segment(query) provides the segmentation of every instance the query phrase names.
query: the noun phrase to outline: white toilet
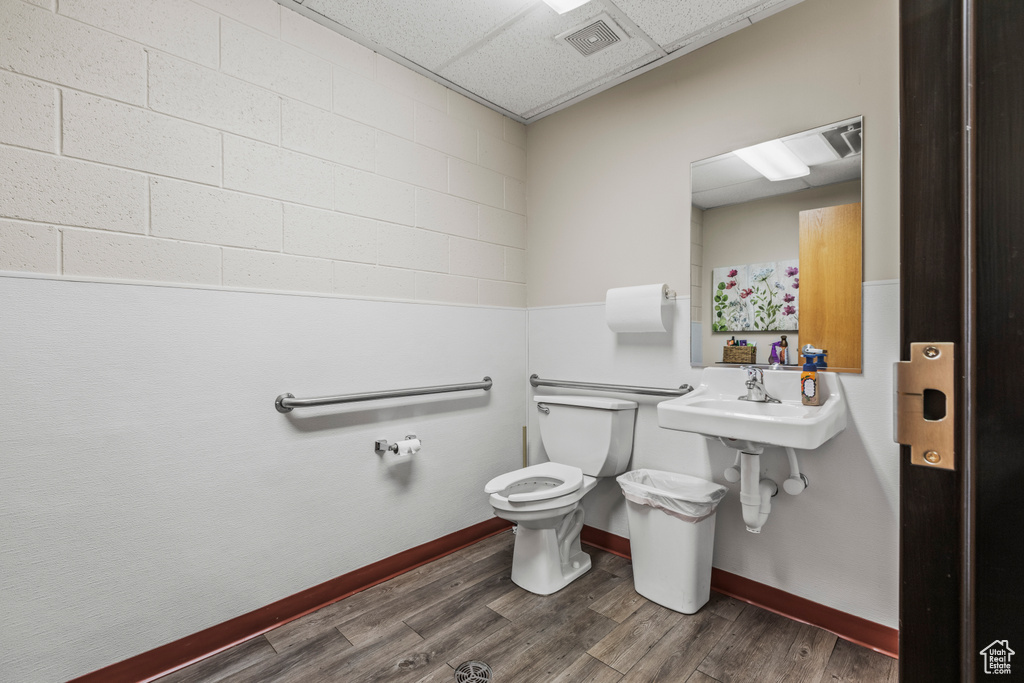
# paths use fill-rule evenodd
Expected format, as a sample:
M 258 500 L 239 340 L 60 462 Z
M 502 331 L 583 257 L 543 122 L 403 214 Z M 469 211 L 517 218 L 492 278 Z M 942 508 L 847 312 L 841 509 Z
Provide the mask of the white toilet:
M 584 512 L 579 501 L 596 486 L 598 477 L 613 477 L 625 471 L 630 460 L 637 402 L 615 398 L 564 395 L 560 396 L 533 396 L 538 408 L 541 438 L 550 461 L 503 474 L 491 480 L 485 487 L 496 515 L 518 524 L 511 577 L 514 583 L 535 594 L 546 595 L 556 592 L 589 570 L 591 566 L 590 556 L 581 551 L 579 536 L 583 525 Z

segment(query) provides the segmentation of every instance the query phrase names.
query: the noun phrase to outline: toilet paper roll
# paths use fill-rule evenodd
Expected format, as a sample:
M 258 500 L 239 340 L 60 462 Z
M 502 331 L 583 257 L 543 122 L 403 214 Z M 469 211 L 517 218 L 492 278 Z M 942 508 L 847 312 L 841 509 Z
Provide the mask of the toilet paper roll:
M 397 455 L 400 457 L 409 457 L 419 451 L 421 447 L 421 441 L 418 439 L 408 439 L 400 441 L 396 442 L 397 450 Z
M 412 462 L 412 458 L 410 454 L 403 455 L 389 451 L 383 455 L 383 461 L 388 469 L 397 469 L 410 467 Z
M 611 289 L 607 291 L 606 302 L 606 320 L 610 329 L 617 333 L 628 332 L 632 333 L 643 332 L 664 332 L 668 330 L 665 313 L 668 308 L 667 289 L 666 283 L 637 286 Z

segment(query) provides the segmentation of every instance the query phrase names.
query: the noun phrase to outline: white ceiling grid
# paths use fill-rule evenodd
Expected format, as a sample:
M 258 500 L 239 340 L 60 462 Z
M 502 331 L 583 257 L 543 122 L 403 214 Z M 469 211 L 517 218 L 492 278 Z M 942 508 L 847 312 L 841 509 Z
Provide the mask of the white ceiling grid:
M 667 51 L 671 51 L 672 47 L 699 33 L 707 27 L 714 26 L 731 19 L 741 20 L 745 10 L 764 3 L 747 0 L 717 0 L 713 2 L 691 2 L 672 0 L 615 0 L 616 4 L 633 20 L 636 25 Z
M 356 32 L 377 44 L 393 51 L 429 70 L 434 71 L 512 16 L 535 4 L 535 0 L 305 0 L 304 6 Z
M 561 16 L 539 0 L 277 0 L 281 4 L 299 12 L 480 101 L 525 123 L 601 90 L 796 3 L 801 0 L 593 0 Z M 556 36 L 595 19 L 600 13 L 607 13 L 628 38 L 585 57 Z
M 611 74 L 634 63 L 637 67 L 658 57 L 646 41 L 635 39 L 620 41 L 586 58 L 564 42 L 555 40 L 555 36 L 575 27 L 589 22 L 606 9 L 601 1 L 593 0 L 579 9 L 587 12 L 574 12 L 558 15 L 542 4 L 473 52 L 464 56 L 444 69 L 440 75 L 500 106 L 528 119 L 546 104 L 579 87 Z M 521 59 L 510 59 L 508 55 L 523 55 Z

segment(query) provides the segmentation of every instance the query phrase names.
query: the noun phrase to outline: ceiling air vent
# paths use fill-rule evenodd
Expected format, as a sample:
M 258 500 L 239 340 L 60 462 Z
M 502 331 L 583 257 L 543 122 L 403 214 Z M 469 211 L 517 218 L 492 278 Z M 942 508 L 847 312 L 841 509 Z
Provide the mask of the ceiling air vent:
M 822 135 L 832 147 L 841 159 L 849 155 L 854 154 L 860 154 L 862 150 L 862 125 L 860 121 L 828 130 L 822 131 Z
M 603 13 L 582 25 L 560 34 L 556 38 L 567 42 L 584 56 L 590 56 L 616 43 L 628 38 L 620 28 L 607 14 Z

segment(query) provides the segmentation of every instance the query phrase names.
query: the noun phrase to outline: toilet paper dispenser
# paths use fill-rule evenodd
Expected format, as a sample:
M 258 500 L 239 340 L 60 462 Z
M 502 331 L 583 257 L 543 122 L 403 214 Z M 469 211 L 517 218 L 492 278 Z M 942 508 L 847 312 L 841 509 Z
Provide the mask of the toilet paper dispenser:
M 416 435 L 407 435 L 403 441 L 393 443 L 389 443 L 386 439 L 379 439 L 374 441 L 374 449 L 377 454 L 382 455 L 389 452 L 399 455 L 412 455 L 420 449 L 422 442 Z

